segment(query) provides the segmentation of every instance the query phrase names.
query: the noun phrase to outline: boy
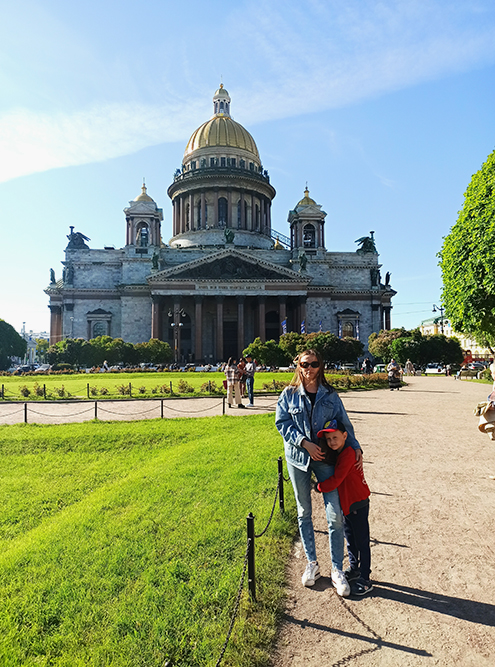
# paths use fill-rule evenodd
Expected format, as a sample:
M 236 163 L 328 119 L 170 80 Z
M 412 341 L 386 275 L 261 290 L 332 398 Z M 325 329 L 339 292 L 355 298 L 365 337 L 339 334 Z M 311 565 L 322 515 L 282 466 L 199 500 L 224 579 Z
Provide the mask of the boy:
M 350 585 L 352 594 L 362 596 L 371 591 L 373 587 L 369 579 L 371 570 L 370 536 L 368 519 L 370 490 L 364 478 L 364 474 L 355 467 L 355 451 L 346 443 L 347 433 L 345 426 L 339 421 L 334 419 L 326 423 L 323 429 L 318 432 L 319 444 L 322 449 L 327 452 L 326 459 L 329 464 L 335 464 L 334 475 L 317 485 L 317 490 L 321 492 L 329 492 L 337 488 L 344 517 L 344 530 L 348 551 L 350 568 L 344 572 Z

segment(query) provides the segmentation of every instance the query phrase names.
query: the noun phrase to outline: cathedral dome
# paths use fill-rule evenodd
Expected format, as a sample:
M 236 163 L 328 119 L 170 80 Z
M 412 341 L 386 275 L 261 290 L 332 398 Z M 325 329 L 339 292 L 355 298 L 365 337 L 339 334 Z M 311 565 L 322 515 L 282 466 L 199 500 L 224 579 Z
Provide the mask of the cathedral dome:
M 299 207 L 304 206 L 317 205 L 315 201 L 311 198 L 309 196 L 309 191 L 307 187 L 306 188 L 304 192 L 304 198 L 300 200 L 296 206 L 296 210 Z
M 154 202 L 154 200 L 147 194 L 147 190 L 145 184 L 143 183 L 141 190 L 141 194 L 140 194 L 133 200 L 137 202 L 140 201 Z
M 229 148 L 246 151 L 254 157 L 259 164 L 260 158 L 256 144 L 251 134 L 241 125 L 232 119 L 230 115 L 230 103 L 231 99 L 227 90 L 221 85 L 213 97 L 214 109 L 214 114 L 211 119 L 202 124 L 192 135 L 187 144 L 184 155 L 184 163 L 190 158 L 192 153 L 200 149 L 223 148 Z

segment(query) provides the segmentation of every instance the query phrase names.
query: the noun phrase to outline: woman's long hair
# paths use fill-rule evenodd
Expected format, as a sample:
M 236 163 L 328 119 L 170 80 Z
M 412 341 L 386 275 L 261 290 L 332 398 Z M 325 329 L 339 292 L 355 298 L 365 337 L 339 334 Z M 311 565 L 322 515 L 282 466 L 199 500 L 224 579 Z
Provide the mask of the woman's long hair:
M 303 382 L 299 364 L 300 359 L 304 356 L 308 355 L 315 356 L 320 364 L 318 369 L 317 382 L 322 385 L 330 389 L 331 387 L 327 380 L 324 373 L 324 365 L 321 353 L 314 349 L 306 349 L 297 355 L 293 362 L 297 365 L 295 373 L 289 385 L 290 386 L 299 387 Z

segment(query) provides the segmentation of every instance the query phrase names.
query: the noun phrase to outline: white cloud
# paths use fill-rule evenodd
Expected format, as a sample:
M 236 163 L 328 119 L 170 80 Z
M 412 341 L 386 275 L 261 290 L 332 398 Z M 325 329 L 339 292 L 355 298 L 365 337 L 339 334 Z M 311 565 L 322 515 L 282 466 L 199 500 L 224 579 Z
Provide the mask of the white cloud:
M 116 56 L 117 70 L 101 62 L 101 92 L 92 89 L 103 102 L 90 104 L 81 110 L 52 113 L 25 107 L 9 110 L 0 117 L 0 181 L 54 168 L 99 161 L 131 153 L 150 145 L 184 139 L 210 114 L 210 98 L 198 99 L 197 80 L 203 87 L 213 71 L 225 73 L 236 87 L 232 112 L 245 125 L 337 107 L 495 60 L 495 20 L 487 3 L 450 3 L 416 0 L 360 1 L 310 0 L 293 5 L 258 0 L 230 10 L 221 29 L 225 41 L 205 50 L 205 43 L 184 44 L 178 35 L 171 33 L 169 49 L 183 54 L 175 63 L 174 79 L 160 80 L 160 63 L 153 63 L 154 72 L 146 72 L 146 85 L 139 97 L 140 86 L 130 86 L 128 65 L 131 57 L 124 49 Z M 114 101 L 117 84 L 107 87 L 113 73 L 132 94 L 121 103 L 105 102 L 105 87 Z M 150 103 L 149 85 L 154 73 L 158 87 L 167 90 L 168 99 Z M 91 73 L 98 72 L 97 62 L 91 59 Z

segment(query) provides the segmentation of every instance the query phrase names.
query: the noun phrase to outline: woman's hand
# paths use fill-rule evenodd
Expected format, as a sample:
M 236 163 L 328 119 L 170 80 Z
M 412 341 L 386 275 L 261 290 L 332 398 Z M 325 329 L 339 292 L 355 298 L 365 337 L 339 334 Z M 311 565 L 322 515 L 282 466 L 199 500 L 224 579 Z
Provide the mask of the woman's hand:
M 312 460 L 321 461 L 325 459 L 325 454 L 319 446 L 312 442 L 307 440 L 302 440 L 301 446 L 307 450 Z
M 361 472 L 363 471 L 363 454 L 361 449 L 356 449 L 355 452 L 356 461 L 355 466 L 358 471 Z

